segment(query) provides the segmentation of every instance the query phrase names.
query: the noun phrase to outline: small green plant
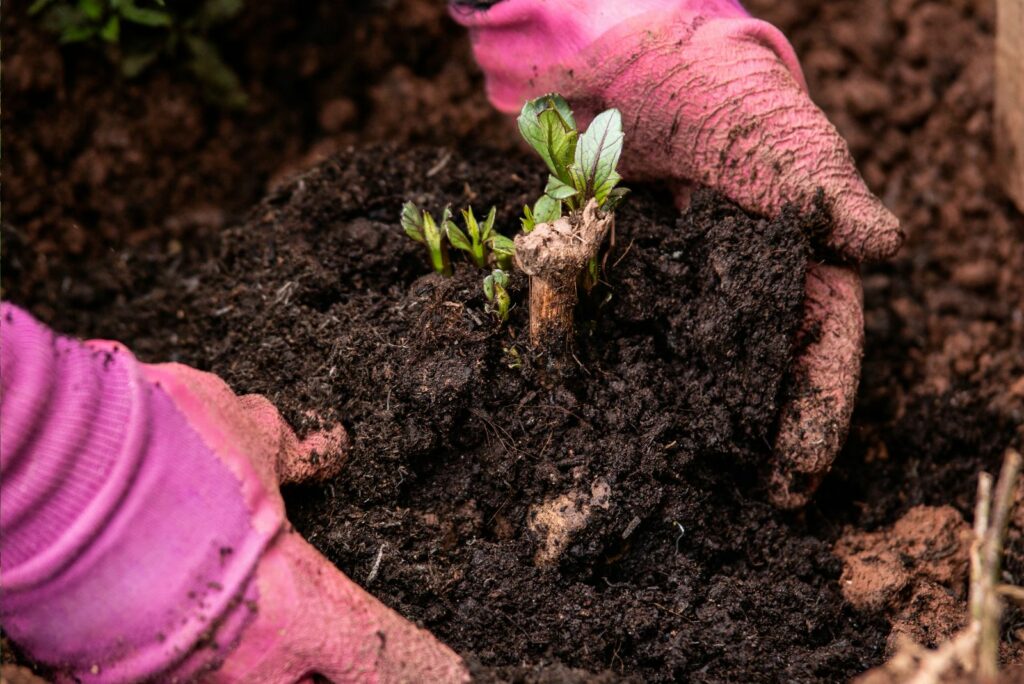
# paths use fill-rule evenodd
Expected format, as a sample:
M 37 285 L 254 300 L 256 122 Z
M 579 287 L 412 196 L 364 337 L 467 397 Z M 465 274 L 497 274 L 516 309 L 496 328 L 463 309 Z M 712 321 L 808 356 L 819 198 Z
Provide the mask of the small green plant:
M 496 208 L 492 207 L 483 224 L 478 223 L 471 207 L 461 212 L 466 226 L 465 230 L 458 228 L 453 221 L 446 221 L 445 226 L 446 233 L 452 246 L 468 253 L 472 262 L 480 269 L 487 268 L 489 261 L 493 260 L 500 269 L 511 269 L 514 252 L 514 244 L 512 240 L 494 230 Z
M 223 60 L 217 48 L 208 38 L 211 30 L 237 16 L 242 9 L 244 0 L 200 0 L 196 2 L 167 4 L 164 0 L 35 0 L 28 9 L 29 15 L 38 17 L 44 28 L 56 34 L 62 44 L 89 43 L 114 47 L 109 53 L 125 77 L 132 78 L 141 74 L 162 55 L 181 60 L 202 86 L 204 94 L 212 103 L 228 108 L 243 108 L 247 103 L 247 97 L 236 74 Z
M 445 275 L 453 274 L 448 246 L 464 252 L 477 268 L 494 268 L 482 281 L 489 311 L 506 322 L 512 302 L 508 290 L 510 269 L 519 267 L 530 279 L 530 337 L 535 347 L 550 349 L 555 366 L 565 361 L 566 342 L 571 348 L 573 333 L 573 316 L 579 286 L 588 291 L 598 278 L 598 255 L 607 235 L 614 230 L 614 209 L 628 191 L 618 186 L 622 176 L 616 170 L 622 151 L 624 135 L 619 110 L 612 109 L 599 114 L 581 135 L 567 102 L 556 93 L 526 102 L 518 119 L 521 134 L 544 160 L 550 173 L 544 193 L 532 207 L 526 206 L 521 221 L 524 233 L 514 241 L 495 231 L 496 210 L 493 206 L 481 223 L 470 208 L 462 211 L 464 228 L 457 225 L 446 207 L 439 223 L 411 202 L 404 203 L 400 223 L 409 237 L 427 246 L 434 270 Z
M 490 275 L 486 276 L 483 282 L 483 288 L 485 296 L 490 303 L 489 307 L 497 316 L 502 322 L 507 321 L 511 300 L 507 291 L 509 280 L 508 275 L 503 269 L 494 269 Z
M 616 168 L 623 148 L 624 134 L 619 110 L 611 109 L 597 115 L 585 132 L 580 133 L 568 103 L 558 94 L 549 94 L 525 103 L 518 119 L 520 133 L 546 163 L 549 173 L 544 193 L 532 207 L 524 207 L 522 226 L 525 234 L 516 241 L 516 263 L 530 278 L 530 337 L 535 347 L 548 350 L 552 368 L 566 367 L 574 335 L 573 314 L 579 291 L 589 292 L 597 282 L 599 273 L 598 256 L 606 236 L 614 233 L 614 210 L 628 191 L 618 186 L 621 177 Z
M 421 211 L 413 202 L 407 202 L 403 207 L 401 221 L 402 226 L 409 237 L 426 245 L 430 251 L 432 265 L 436 271 L 445 275 L 452 275 L 448 246 L 466 253 L 473 264 L 480 269 L 487 269 L 492 263 L 500 269 L 512 270 L 515 250 L 513 241 L 494 229 L 496 208 L 492 207 L 486 218 L 482 223 L 477 220 L 471 207 L 461 211 L 465 226 L 463 230 L 453 221 L 450 209 L 446 208 L 439 223 L 426 211 Z
M 487 259 L 488 242 L 493 232 L 496 210 L 493 206 L 482 225 L 478 223 L 471 207 L 461 211 L 466 228 L 464 232 L 452 220 L 444 221 L 445 232 L 452 246 L 467 253 L 474 264 L 481 269 L 486 267 Z
M 407 202 L 403 205 L 401 217 L 401 225 L 407 235 L 414 240 L 425 245 L 428 249 L 432 266 L 435 271 L 449 277 L 452 273 L 448 247 L 448 241 L 445 234 L 429 212 L 420 210 L 413 202 Z M 450 223 L 451 211 L 447 206 L 443 212 L 440 225 L 445 226 Z
M 524 206 L 523 230 L 529 233 L 536 224 L 551 222 L 562 216 L 565 209 L 572 213 L 579 213 L 591 198 L 596 200 L 597 206 L 609 211 L 614 209 L 629 191 L 617 186 L 622 179 L 616 168 L 622 151 L 624 136 L 619 110 L 611 109 L 598 114 L 584 133 L 580 134 L 568 103 L 560 95 L 550 94 L 526 102 L 517 121 L 522 137 L 540 154 L 550 173 L 544 194 L 531 209 Z
M 502 270 L 509 271 L 513 269 L 514 265 L 515 246 L 513 240 L 505 236 L 495 232 L 492 236 L 489 245 L 496 264 Z

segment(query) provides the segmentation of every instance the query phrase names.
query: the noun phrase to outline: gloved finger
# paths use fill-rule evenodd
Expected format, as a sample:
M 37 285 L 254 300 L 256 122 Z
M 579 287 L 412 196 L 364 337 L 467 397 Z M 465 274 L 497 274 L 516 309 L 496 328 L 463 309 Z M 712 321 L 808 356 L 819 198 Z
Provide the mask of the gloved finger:
M 218 682 L 263 682 L 294 681 L 315 675 L 333 682 L 467 682 L 469 677 L 462 659 L 428 632 L 410 623 L 357 586 L 296 533 L 283 533 L 263 558 L 257 570 L 256 580 L 260 598 L 258 612 L 244 634 L 241 642 L 210 680 Z
M 344 464 L 347 437 L 342 426 L 338 425 L 312 434 L 301 441 L 269 400 L 259 395 L 238 396 L 219 376 L 176 363 L 145 365 L 146 372 L 151 380 L 161 383 L 175 398 L 179 408 L 186 414 L 192 425 L 208 439 L 223 447 L 224 454 L 237 452 L 245 455 L 246 466 L 231 460 L 235 468 L 253 468 L 265 488 L 275 492 L 279 483 L 302 481 L 308 478 L 325 478 L 336 474 Z M 238 472 L 239 477 L 245 482 L 244 473 Z
M 680 155 L 691 155 L 692 177 L 724 193 L 746 209 L 774 216 L 789 202 L 808 209 L 819 191 L 832 213 L 834 228 L 824 241 L 828 247 L 855 261 L 892 257 L 904 239 L 898 220 L 867 188 L 841 135 L 807 95 L 797 61 L 783 35 L 767 23 L 749 20 L 712 20 L 696 31 L 680 60 L 685 61 L 686 92 L 673 92 L 677 105 L 666 111 L 652 111 L 647 115 L 661 118 L 666 133 L 677 132 L 669 141 Z
M 258 430 L 264 433 L 266 439 L 277 445 L 276 458 L 272 464 L 279 482 L 285 484 L 326 479 L 338 474 L 345 463 L 348 443 L 347 433 L 341 425 L 337 424 L 327 429 L 314 432 L 300 440 L 272 403 L 262 395 L 251 394 L 238 397 L 238 403 L 243 407 Z
M 782 408 L 779 431 L 774 446 L 769 495 L 773 503 L 782 508 L 796 508 L 805 504 L 829 469 L 845 438 L 853 410 L 859 380 L 864 336 L 862 290 L 859 274 L 853 268 L 811 263 L 806 276 L 806 294 L 803 332 L 812 336 L 812 341 L 794 362 L 793 398 Z

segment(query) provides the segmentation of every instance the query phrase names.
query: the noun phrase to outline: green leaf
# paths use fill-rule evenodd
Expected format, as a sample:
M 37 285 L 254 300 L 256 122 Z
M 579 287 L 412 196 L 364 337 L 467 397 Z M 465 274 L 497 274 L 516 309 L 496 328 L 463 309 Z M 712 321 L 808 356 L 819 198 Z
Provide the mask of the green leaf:
M 120 66 L 122 74 L 127 78 L 134 78 L 140 74 L 159 57 L 159 50 L 151 50 L 149 51 L 128 53 L 123 55 L 121 59 Z
M 577 189 L 578 193 L 581 197 L 585 197 L 587 192 L 587 181 L 581 169 L 574 163 L 568 167 L 571 185 Z
M 484 222 L 481 227 L 480 234 L 480 238 L 482 242 L 486 242 L 490 241 L 494 233 L 493 229 L 496 217 L 496 207 L 492 206 Z
M 494 287 L 495 299 L 497 306 L 497 315 L 501 321 L 506 321 L 508 317 L 508 313 L 511 301 L 509 296 L 505 288 L 496 282 Z
M 615 187 L 609 194 L 603 206 L 608 211 L 614 210 L 622 201 L 629 192 L 629 188 L 619 187 Z
M 494 234 L 489 241 L 492 251 L 496 254 L 506 256 L 511 256 L 515 254 L 515 246 L 513 240 L 501 234 Z
M 409 237 L 418 242 L 425 243 L 425 237 L 423 231 L 423 216 L 420 211 L 413 202 L 409 201 L 403 205 L 401 216 L 401 224 L 404 230 Z
M 445 240 L 445 234 L 429 212 L 423 211 L 422 216 L 422 230 L 425 242 L 428 248 L 433 269 L 443 275 L 448 276 L 452 274 L 448 253 L 448 244 Z M 447 206 L 443 212 L 441 225 L 450 222 L 451 212 Z
M 523 232 L 528 234 L 534 229 L 536 222 L 533 213 L 528 205 L 524 205 L 523 210 L 524 216 L 520 219 Z
M 599 206 L 603 206 L 607 198 L 616 185 L 623 179 L 616 171 L 613 171 L 602 184 L 594 187 L 594 196 Z
M 235 72 L 222 60 L 216 47 L 211 43 L 195 36 L 187 36 L 185 42 L 192 56 L 189 67 L 202 84 L 207 97 L 216 104 L 233 109 L 243 109 L 248 103 L 248 99 Z
M 524 138 L 538 153 L 555 176 L 566 179 L 566 166 L 574 157 L 578 136 L 572 116 L 564 99 L 556 96 L 546 96 L 526 103 L 518 119 L 519 129 Z
M 89 19 L 93 21 L 98 21 L 102 18 L 104 11 L 103 3 L 98 0 L 78 0 L 78 7 L 83 14 Z
M 546 141 L 548 155 L 551 161 L 549 165 L 555 175 L 561 178 L 566 177 L 566 168 L 573 160 L 578 139 L 578 132 L 570 128 L 566 128 L 563 120 L 555 110 L 547 110 L 541 114 L 539 118 Z
M 37 15 L 50 5 L 55 0 L 35 0 L 30 6 L 28 10 L 28 15 L 31 16 Z
M 489 301 L 493 301 L 494 297 L 494 278 L 493 274 L 492 274 L 485 277 L 483 283 L 483 289 L 485 296 Z
M 455 223 L 449 220 L 444 225 L 448 239 L 455 248 L 468 252 L 472 252 L 473 247 L 469 238 L 462 230 L 457 227 Z
M 133 1 L 126 0 L 119 3 L 118 11 L 121 17 L 128 22 L 151 27 L 161 27 L 170 26 L 172 22 L 172 18 L 169 13 L 161 10 L 137 7 Z
M 605 184 L 617 165 L 622 150 L 624 134 L 622 128 L 621 115 L 617 109 L 610 109 L 598 115 L 582 135 L 577 146 L 574 160 L 586 183 L 587 188 L 586 197 L 593 196 L 594 190 Z
M 562 120 L 566 128 L 576 130 L 577 127 L 572 110 L 568 103 L 562 96 L 557 93 L 549 93 L 536 98 L 529 102 L 534 113 L 538 115 L 545 110 L 552 110 L 556 112 Z
M 492 273 L 494 280 L 495 284 L 500 286 L 503 288 L 507 287 L 509 281 L 508 274 L 504 271 L 500 269 L 495 269 Z
M 550 197 L 557 200 L 564 200 L 577 195 L 577 189 L 552 175 L 549 175 L 547 186 L 545 188 L 545 194 Z
M 562 217 L 562 211 L 561 202 L 543 194 L 537 201 L 533 209 L 533 213 L 536 223 L 550 223 Z
M 480 241 L 480 231 L 478 223 L 473 213 L 472 207 L 470 207 L 461 211 L 467 230 L 467 232 L 473 244 L 478 244 Z
M 423 234 L 428 245 L 432 248 L 440 245 L 442 237 L 440 229 L 429 212 L 423 211 Z
M 105 23 L 99 34 L 102 39 L 109 43 L 117 43 L 120 35 L 120 23 L 118 15 L 114 15 Z

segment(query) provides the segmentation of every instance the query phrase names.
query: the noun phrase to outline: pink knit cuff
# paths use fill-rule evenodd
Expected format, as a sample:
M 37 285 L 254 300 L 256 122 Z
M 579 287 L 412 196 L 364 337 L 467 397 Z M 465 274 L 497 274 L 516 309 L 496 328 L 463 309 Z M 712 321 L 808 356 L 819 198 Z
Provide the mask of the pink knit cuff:
M 0 526 L 0 567 L 3 577 L 0 619 L 6 632 L 35 658 L 81 681 L 110 682 L 148 678 L 187 661 L 189 670 L 218 660 L 248 622 L 254 585 L 250 581 L 257 561 L 276 530 L 254 531 L 237 477 L 219 460 L 165 391 L 144 379 L 141 366 L 127 349 L 114 343 L 83 343 L 56 335 L 22 310 L 5 303 L 0 310 L 0 436 Z

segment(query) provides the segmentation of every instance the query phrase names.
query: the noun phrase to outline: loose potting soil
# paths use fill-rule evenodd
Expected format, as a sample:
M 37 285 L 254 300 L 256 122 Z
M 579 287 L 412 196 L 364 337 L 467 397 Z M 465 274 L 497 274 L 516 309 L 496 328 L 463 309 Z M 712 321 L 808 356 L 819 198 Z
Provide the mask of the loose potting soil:
M 730 449 L 711 450 L 709 459 L 682 457 L 683 450 L 653 451 L 633 481 L 654 481 L 629 502 L 640 513 L 647 497 L 664 501 L 617 546 L 609 541 L 630 527 L 600 508 L 556 571 L 531 570 L 519 579 L 510 571 L 529 567 L 532 540 L 519 527 L 498 526 L 523 512 L 528 496 L 564 494 L 583 467 L 579 490 L 594 476 L 597 447 L 611 453 L 603 434 L 574 462 L 555 467 L 556 479 L 523 485 L 536 462 L 505 456 L 481 417 L 445 417 L 445 408 L 467 399 L 497 399 L 532 380 L 528 357 L 516 376 L 496 354 L 476 284 L 458 280 L 420 295 L 424 312 L 435 300 L 462 301 L 464 315 L 455 318 L 449 342 L 473 350 L 503 379 L 500 389 L 478 390 L 476 370 L 453 400 L 442 400 L 436 427 L 416 427 L 424 435 L 452 435 L 446 426 L 471 426 L 465 465 L 447 457 L 384 469 L 380 497 L 367 503 L 342 497 L 372 490 L 372 470 L 359 480 L 357 455 L 344 477 L 357 478 L 320 490 L 286 492 L 299 527 L 357 580 L 414 619 L 420 619 L 478 664 L 477 673 L 499 679 L 566 680 L 671 677 L 673 667 L 693 681 L 838 680 L 882 659 L 887 615 L 858 613 L 838 599 L 838 561 L 827 552 L 843 531 L 885 529 L 916 504 L 952 505 L 969 520 L 978 469 L 996 469 L 1005 446 L 1020 446 L 1024 419 L 1024 219 L 1000 190 L 1000 171 L 991 163 L 993 1 L 750 0 L 745 4 L 786 32 L 798 53 L 813 96 L 848 141 L 868 184 L 895 211 L 908 231 L 908 244 L 890 263 L 865 266 L 866 359 L 851 437 L 815 500 L 800 515 L 778 515 L 763 504 L 752 437 L 732 431 Z M 107 62 L 79 46 L 60 47 L 19 11 L 4 12 L 3 296 L 30 308 L 53 326 L 83 336 L 115 337 L 129 343 L 145 360 L 202 362 L 245 389 L 245 377 L 303 422 L 305 407 L 323 404 L 326 390 L 304 376 L 307 361 L 298 354 L 283 357 L 295 370 L 288 382 L 270 387 L 272 376 L 253 362 L 254 344 L 288 354 L 290 340 L 316 339 L 305 323 L 276 335 L 262 335 L 274 320 L 295 306 L 295 286 L 278 285 L 242 324 L 224 304 L 199 306 L 222 253 L 217 233 L 263 195 L 267 180 L 358 140 L 459 141 L 460 148 L 507 144 L 515 135 L 488 110 L 463 30 L 445 22 L 442 2 L 399 0 L 383 12 L 352 15 L 376 3 L 250 3 L 239 20 L 216 37 L 251 97 L 249 111 L 224 113 L 204 105 L 186 71 L 162 62 L 138 80 L 122 82 Z M 622 278 L 598 316 L 593 339 L 585 329 L 580 359 L 587 367 L 608 368 L 623 340 L 638 338 L 645 323 L 629 323 L 630 251 L 609 278 Z M 425 270 L 425 260 L 410 244 L 370 320 L 403 323 L 395 311 Z M 413 514 L 433 502 L 431 483 L 476 468 L 509 468 L 472 496 L 455 486 L 438 501 L 438 520 Z M 523 187 L 500 199 L 499 209 L 507 229 L 517 206 L 536 194 L 535 164 L 522 164 Z M 648 211 L 666 230 L 676 220 L 662 199 L 639 191 L 622 212 Z M 568 395 L 531 399 L 561 406 L 568 398 L 590 408 L 594 382 L 576 382 Z M 1012 529 L 1006 580 L 1020 583 L 1023 574 L 1019 532 Z M 380 291 L 381 280 L 362 274 L 376 270 L 338 267 L 338 276 Z M 468 199 L 452 178 L 442 193 L 418 178 L 413 192 Z M 520 594 L 566 609 L 522 615 Z M 372 221 L 391 221 L 402 196 L 382 200 Z M 467 182 L 503 162 L 496 155 L 475 159 Z M 1019 614 L 1009 614 L 1003 638 L 1018 644 Z M 690 492 L 662 481 L 677 465 Z M 639 359 L 663 360 L 680 347 L 657 347 Z M 621 401 L 627 418 L 641 414 L 631 395 Z M 238 328 L 229 345 L 207 332 Z M 582 421 L 570 427 L 584 441 L 595 432 Z M 965 612 L 962 586 L 944 587 Z M 495 516 L 494 493 L 514 494 Z M 321 303 L 345 297 L 323 285 Z M 661 600 L 675 581 L 679 605 Z M 714 434 L 695 422 L 692 441 Z M 476 507 L 452 511 L 452 501 L 474 500 Z M 443 343 L 441 359 L 463 360 Z M 649 431 L 649 424 L 628 425 L 622 433 Z M 763 367 L 767 391 L 777 365 Z M 394 410 L 430 404 L 415 397 Z M 523 428 L 484 414 L 507 431 Z M 522 329 L 521 309 L 513 312 L 512 329 Z M 667 331 L 669 313 L 651 312 Z M 456 574 L 456 561 L 481 550 Z M 714 240 L 693 252 L 710 255 Z
M 484 680 L 562 667 L 649 680 L 762 678 L 791 680 L 842 679 L 878 660 L 886 624 L 847 611 L 835 583 L 840 568 L 827 543 L 767 503 L 761 485 L 801 314 L 809 225 L 789 211 L 775 221 L 753 218 L 711 193 L 698 193 L 691 209 L 680 218 L 668 197 L 642 187 L 617 215 L 615 246 L 606 256 L 602 282 L 580 308 L 578 367 L 565 383 L 547 381 L 524 333 L 527 317 L 525 280 L 515 275 L 511 319 L 503 326 L 486 309 L 481 284 L 485 273 L 457 258 L 454 278 L 430 274 L 424 249 L 397 226 L 397 212 L 406 198 L 436 210 L 473 203 L 480 214 L 497 205 L 500 226 L 513 232 L 540 179 L 535 160 L 430 148 L 407 151 L 388 146 L 349 151 L 284 186 L 255 208 L 246 222 L 224 231 L 207 260 L 156 255 L 123 273 L 133 284 L 90 325 L 127 341 L 146 359 L 174 359 L 217 372 L 238 391 L 265 393 L 300 430 L 340 419 L 353 442 L 344 473 L 325 484 L 286 491 L 291 520 L 325 555 L 396 610 L 427 627 L 473 662 Z M 590 513 L 554 567 L 536 567 L 544 532 L 532 528 L 530 508 L 562 496 Z

